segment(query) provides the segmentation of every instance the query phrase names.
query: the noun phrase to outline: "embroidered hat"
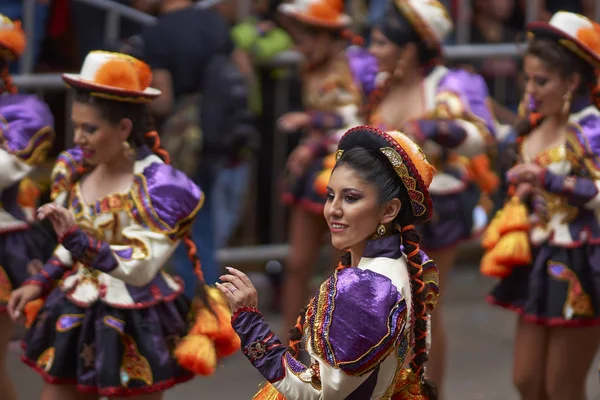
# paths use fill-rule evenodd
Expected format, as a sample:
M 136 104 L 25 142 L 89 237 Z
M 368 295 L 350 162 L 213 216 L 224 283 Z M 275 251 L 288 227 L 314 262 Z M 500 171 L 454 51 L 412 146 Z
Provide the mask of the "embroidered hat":
M 553 15 L 549 22 L 533 22 L 527 25 L 528 36 L 538 38 L 545 38 L 553 40 L 557 42 L 590 64 L 595 68 L 600 68 L 600 25 L 581 15 L 569 12 L 559 11 Z
M 13 21 L 9 18 L 1 14 L 0 15 L 0 56 L 9 60 L 13 60 L 19 58 L 22 54 L 26 46 L 26 37 L 19 21 Z
M 393 37 L 405 34 L 405 29 L 401 26 L 408 23 L 427 47 L 434 49 L 440 48 L 444 40 L 453 29 L 453 22 L 447 10 L 442 3 L 437 0 L 391 0 L 392 12 L 387 14 L 382 23 L 382 31 L 391 41 L 403 43 L 405 39 L 401 37 L 397 38 Z M 398 11 L 397 15 L 394 11 Z
M 161 94 L 160 90 L 149 87 L 152 79 L 151 69 L 147 64 L 131 56 L 125 54 L 102 51 L 92 51 L 85 58 L 80 74 L 63 74 L 63 80 L 70 86 L 87 91 L 93 96 L 116 101 L 140 103 L 150 102 Z
M 342 0 L 294 0 L 293 2 L 280 4 L 278 8 L 279 12 L 289 17 L 310 25 L 327 28 L 346 28 L 351 22 L 351 17 L 343 12 L 344 4 Z
M 425 155 L 418 145 L 411 140 L 404 134 L 398 131 L 385 132 L 370 126 L 358 126 L 347 131 L 339 142 L 335 160 L 340 159 L 344 151 L 357 147 L 362 147 L 368 150 L 379 151 L 385 156 L 392 166 L 406 189 L 410 198 L 414 219 L 413 224 L 420 224 L 430 219 L 433 212 L 432 200 L 428 189 L 436 170 L 426 159 Z

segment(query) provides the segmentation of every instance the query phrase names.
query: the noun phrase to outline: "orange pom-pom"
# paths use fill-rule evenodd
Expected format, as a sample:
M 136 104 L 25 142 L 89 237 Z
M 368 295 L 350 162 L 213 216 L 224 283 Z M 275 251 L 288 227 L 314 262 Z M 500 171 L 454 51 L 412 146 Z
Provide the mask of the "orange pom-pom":
M 325 196 L 327 193 L 327 186 L 329 185 L 329 181 L 332 173 L 332 169 L 325 169 L 318 174 L 314 182 L 313 187 L 316 193 L 321 196 Z
M 106 86 L 133 91 L 140 91 L 140 84 L 137 71 L 136 70 L 132 63 L 120 58 L 112 58 L 99 67 L 95 75 L 94 83 Z
M 36 183 L 32 180 L 28 178 L 24 178 L 19 185 L 19 189 L 17 201 L 20 206 L 26 208 L 36 208 L 38 200 L 41 194 L 40 190 Z
M 501 237 L 497 244 L 491 252 L 496 263 L 509 267 L 527 265 L 531 263 L 532 259 L 528 233 L 523 231 L 514 231 L 505 234 Z
M 576 37 L 583 43 L 596 53 L 600 53 L 600 25 L 592 21 L 589 21 L 592 23 L 592 27 L 584 28 L 580 28 L 576 33 Z
M 505 205 L 503 209 L 502 217 L 498 224 L 498 230 L 501 235 L 515 231 L 529 231 L 530 226 L 527 208 L 519 197 L 513 196 Z
M 41 298 L 28 302 L 25 306 L 23 311 L 26 319 L 25 324 L 26 328 L 30 328 L 38 315 L 45 302 L 45 300 Z
M 174 351 L 174 355 L 181 366 L 194 373 L 199 375 L 206 376 L 213 374 L 215 370 L 217 361 L 217 355 L 212 341 L 206 335 L 187 335 L 180 341 Z
M 140 90 L 144 90 L 150 86 L 152 79 L 152 73 L 151 69 L 149 65 L 139 60 L 135 59 L 133 63 L 137 73 L 140 87 Z
M 480 265 L 480 273 L 485 276 L 502 279 L 510 275 L 512 269 L 504 265 L 498 264 L 494 257 L 493 253 L 488 253 L 483 256 Z
M 251 400 L 286 400 L 284 396 L 279 393 L 271 384 L 267 382 L 261 387 L 259 391 Z
M 20 21 L 15 21 L 12 28 L 0 29 L 0 46 L 5 48 L 12 52 L 16 57 L 20 57 L 23 53 L 25 49 L 26 45 L 26 38 L 25 34 L 22 29 Z
M 333 153 L 324 158 L 323 165 L 325 169 L 332 169 L 334 168 L 337 161 L 337 155 L 334 153 Z
M 490 162 L 488 156 L 484 154 L 470 158 L 469 167 L 469 171 L 471 176 L 484 193 L 490 194 L 496 191 L 500 185 L 500 181 L 497 175 L 492 170 L 490 167 Z

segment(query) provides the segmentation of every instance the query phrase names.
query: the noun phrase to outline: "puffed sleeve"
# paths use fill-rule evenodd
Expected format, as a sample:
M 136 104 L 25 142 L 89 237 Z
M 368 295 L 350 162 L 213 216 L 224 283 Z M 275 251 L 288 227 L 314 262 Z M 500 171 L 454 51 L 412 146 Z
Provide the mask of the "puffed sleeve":
M 573 150 L 582 166 L 586 176 L 577 176 L 571 175 L 565 176 L 555 173 L 550 169 L 546 169 L 541 182 L 543 188 L 552 193 L 563 195 L 567 198 L 570 205 L 578 207 L 582 207 L 590 209 L 598 209 L 600 206 L 600 116 L 595 113 L 584 118 L 575 126 L 575 130 L 568 140 L 569 147 Z
M 25 177 L 38 165 L 45 160 L 54 143 L 54 119 L 47 105 L 34 96 L 30 95 L 6 95 L 0 97 L 0 141 L 3 145 L 0 149 L 0 190 L 11 186 Z
M 487 145 L 494 142 L 495 122 L 489 105 L 490 97 L 485 82 L 479 75 L 460 70 L 449 71 L 441 81 L 435 99 L 434 112 L 427 118 L 421 119 L 413 122 L 421 140 L 431 140 L 443 147 L 451 149 L 462 156 L 473 157 L 485 152 Z
M 182 237 L 189 229 L 193 220 L 203 203 L 203 192 L 184 173 L 162 163 L 153 163 L 141 173 L 134 176 L 134 183 L 130 192 L 129 210 L 133 222 L 121 230 L 127 241 L 126 245 L 117 245 L 97 240 L 94 236 L 78 227 L 71 230 L 60 239 L 62 244 L 71 254 L 72 258 L 92 268 L 97 269 L 134 286 L 144 286 L 153 279 L 177 247 Z
M 306 316 L 307 348 L 312 350 L 313 364 L 307 367 L 294 358 L 288 349 L 283 345 L 264 321 L 262 316 L 256 309 L 244 309 L 234 315 L 233 326 L 241 339 L 244 354 L 275 389 L 288 399 L 329 399 L 366 398 L 362 390 L 369 391 L 365 386 L 374 387 L 372 373 L 399 345 L 407 324 L 407 308 L 405 300 L 388 278 L 371 271 L 364 271 L 357 268 L 349 268 L 338 271 L 322 284 L 318 293 L 310 303 Z

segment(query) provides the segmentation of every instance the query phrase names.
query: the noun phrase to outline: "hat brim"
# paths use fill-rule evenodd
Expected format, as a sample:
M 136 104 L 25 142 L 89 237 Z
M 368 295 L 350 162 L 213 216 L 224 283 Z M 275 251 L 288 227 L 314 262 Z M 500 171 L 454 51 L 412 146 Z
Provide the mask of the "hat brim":
M 143 91 L 127 90 L 104 85 L 97 84 L 81 78 L 80 74 L 63 74 L 62 78 L 69 86 L 84 90 L 94 96 L 116 101 L 139 103 L 148 103 L 160 96 L 163 93 L 159 90 L 154 88 L 147 88 Z
M 278 10 L 281 14 L 305 24 L 330 29 L 340 29 L 348 27 L 351 23 L 351 17 L 345 14 L 340 14 L 335 21 L 321 19 L 308 15 L 297 9 L 294 4 L 284 3 L 279 6 Z
M 364 126 L 351 129 L 340 139 L 338 146 L 338 150 L 346 151 L 356 147 L 362 147 L 370 151 L 379 152 L 384 148 L 393 148 L 400 156 L 405 164 L 411 164 L 407 166 L 409 170 L 416 171 L 415 167 L 410 160 L 410 158 L 406 152 L 394 138 L 388 134 L 375 128 L 368 126 Z M 430 219 L 433 213 L 433 204 L 429 191 L 420 175 L 416 172 L 412 176 L 415 180 L 417 184 L 416 190 L 422 193 L 424 198 L 422 205 L 425 206 L 425 212 L 420 215 L 414 215 L 414 224 L 420 224 L 425 222 Z M 399 175 L 398 180 L 400 184 L 404 185 Z
M 567 34 L 546 22 L 532 22 L 527 25 L 527 32 L 538 38 L 546 38 L 554 41 L 562 45 L 579 57 L 590 64 L 595 68 L 600 68 L 600 55 L 598 54 L 588 46 L 577 38 Z

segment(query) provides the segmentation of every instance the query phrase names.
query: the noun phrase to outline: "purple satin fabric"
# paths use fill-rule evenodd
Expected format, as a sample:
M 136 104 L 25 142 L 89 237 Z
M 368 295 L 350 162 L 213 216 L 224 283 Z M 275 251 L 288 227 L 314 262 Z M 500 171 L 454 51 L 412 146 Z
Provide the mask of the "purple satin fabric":
M 366 96 L 368 96 L 375 88 L 376 77 L 379 69 L 376 59 L 365 49 L 354 45 L 347 50 L 347 54 L 349 65 L 354 77 L 355 81 L 360 84 Z
M 197 206 L 203 197 L 203 194 L 199 187 L 184 173 L 169 165 L 156 163 L 144 168 L 143 175 L 149 199 L 158 218 L 171 228 L 175 227 L 179 222 L 188 217 Z M 132 213 L 139 220 L 144 220 L 136 206 Z M 146 201 L 145 196 L 142 196 L 142 201 Z
M 20 151 L 26 149 L 35 134 L 45 127 L 54 127 L 54 118 L 47 105 L 43 102 L 33 95 L 16 94 L 14 95 L 6 95 L 0 96 L 0 130 L 7 141 L 8 146 L 11 151 Z
M 489 92 L 486 83 L 480 75 L 457 69 L 458 70 L 451 70 L 443 77 L 438 86 L 438 92 L 445 91 L 453 92 L 459 94 L 464 104 L 468 106 L 471 112 L 484 120 L 489 131 L 495 135 L 495 125 L 493 116 L 485 100 L 489 98 Z
M 348 362 L 356 360 L 367 353 L 384 338 L 388 335 L 388 324 L 390 313 L 397 303 L 403 301 L 402 297 L 389 278 L 369 270 L 362 270 L 358 268 L 348 268 L 338 272 L 334 300 L 335 308 L 332 314 L 328 337 L 335 359 L 339 362 Z

